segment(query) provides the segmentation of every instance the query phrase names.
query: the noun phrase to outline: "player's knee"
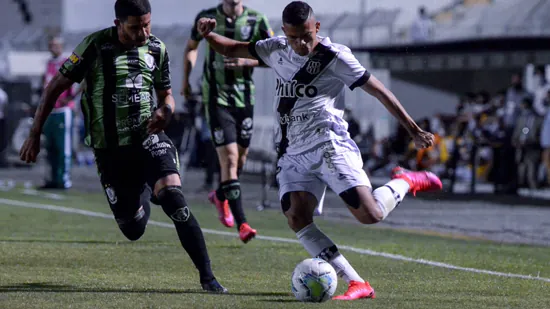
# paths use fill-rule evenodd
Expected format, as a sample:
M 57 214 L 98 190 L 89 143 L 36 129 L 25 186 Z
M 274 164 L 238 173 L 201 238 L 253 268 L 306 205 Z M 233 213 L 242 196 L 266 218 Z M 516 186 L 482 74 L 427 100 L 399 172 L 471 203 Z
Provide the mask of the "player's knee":
M 303 212 L 300 212 L 299 209 L 303 209 L 303 207 L 295 207 L 291 209 L 290 197 L 290 193 L 286 193 L 281 200 L 281 204 L 283 212 L 287 218 L 288 224 L 291 229 L 295 232 L 297 232 L 301 230 L 313 222 L 313 216 Z
M 167 186 L 159 190 L 156 197 L 166 215 L 170 217 L 174 222 L 187 222 L 191 215 L 190 210 L 187 205 L 182 191 L 180 186 Z
M 139 239 L 144 233 L 147 225 L 148 216 L 142 205 L 133 217 L 125 218 L 116 218 L 116 221 L 121 231 L 125 237 L 131 241 L 135 241 Z

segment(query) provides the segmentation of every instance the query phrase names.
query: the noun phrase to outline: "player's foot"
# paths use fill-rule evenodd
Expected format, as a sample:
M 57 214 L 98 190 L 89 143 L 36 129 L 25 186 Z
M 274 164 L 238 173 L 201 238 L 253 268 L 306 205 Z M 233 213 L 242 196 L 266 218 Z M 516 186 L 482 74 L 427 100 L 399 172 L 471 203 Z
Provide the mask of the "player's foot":
M 229 207 L 228 201 L 227 200 L 223 201 L 223 202 L 218 199 L 216 195 L 216 191 L 211 191 L 208 197 L 208 198 L 211 203 L 215 205 L 219 215 L 219 219 L 221 223 L 225 226 L 230 228 L 234 226 L 234 219 Z
M 244 223 L 240 226 L 239 231 L 239 236 L 241 240 L 245 243 L 246 243 L 256 236 L 257 232 L 256 230 L 251 228 L 248 223 Z
M 213 293 L 217 293 L 221 294 L 228 293 L 228 290 L 224 287 L 215 279 L 214 279 L 209 282 L 205 283 L 201 283 L 202 289 L 205 291 Z
M 370 298 L 374 299 L 376 297 L 375 292 L 368 282 L 351 281 L 349 284 L 348 289 L 343 295 L 333 297 L 333 300 L 354 300 L 364 298 Z
M 410 186 L 409 192 L 412 192 L 415 197 L 417 191 L 425 192 L 430 191 L 437 191 L 442 189 L 442 183 L 438 176 L 437 176 L 431 172 L 425 171 L 410 171 L 405 169 L 401 167 L 397 167 L 392 170 L 392 179 L 402 179 L 406 181 Z

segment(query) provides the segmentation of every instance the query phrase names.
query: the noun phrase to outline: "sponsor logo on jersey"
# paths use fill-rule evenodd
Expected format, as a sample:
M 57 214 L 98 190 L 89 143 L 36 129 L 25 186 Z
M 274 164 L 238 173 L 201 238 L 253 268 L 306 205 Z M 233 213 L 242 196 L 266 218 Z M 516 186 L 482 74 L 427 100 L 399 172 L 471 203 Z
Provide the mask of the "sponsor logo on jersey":
M 73 52 L 69 57 L 68 60 L 74 65 L 76 65 L 80 63 L 82 59 L 81 58 L 80 56 Z
M 307 113 L 302 113 L 299 115 L 288 115 L 280 116 L 279 119 L 280 124 L 284 125 L 285 124 L 289 124 L 293 122 L 302 122 L 307 121 L 311 118 L 310 117 Z
M 128 94 L 113 94 L 112 97 L 112 102 L 115 103 L 127 104 L 128 103 L 134 103 L 149 102 L 153 99 L 152 98 L 151 94 L 148 92 L 138 92 L 140 93 Z
M 122 119 L 117 120 L 117 131 L 121 133 L 126 132 L 138 130 L 144 124 L 149 120 L 150 116 L 150 114 L 141 114 L 143 115 L 132 116 Z
M 276 97 L 293 98 L 302 98 L 306 97 L 308 98 L 312 98 L 316 97 L 318 93 L 318 89 L 312 85 L 306 85 L 297 83 L 297 81 L 293 80 L 285 83 L 282 79 L 277 79 L 276 90 Z
M 114 45 L 110 43 L 106 43 L 101 46 L 101 50 L 110 50 L 114 49 Z

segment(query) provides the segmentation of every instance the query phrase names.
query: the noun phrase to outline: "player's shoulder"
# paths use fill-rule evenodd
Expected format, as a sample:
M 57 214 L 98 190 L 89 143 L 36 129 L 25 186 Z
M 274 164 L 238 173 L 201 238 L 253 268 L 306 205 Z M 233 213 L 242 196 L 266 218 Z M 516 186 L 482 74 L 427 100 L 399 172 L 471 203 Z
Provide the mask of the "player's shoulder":
M 152 33 L 149 37 L 149 40 L 148 45 L 151 47 L 163 49 L 167 48 L 166 47 L 165 43 L 159 38 L 153 34 Z
M 332 51 L 338 54 L 352 54 L 352 53 L 351 49 L 347 46 L 343 44 L 331 42 L 329 40 L 328 46 Z
M 197 15 L 196 18 L 197 19 L 204 17 L 215 18 L 218 13 L 218 7 L 212 7 L 200 11 Z
M 246 7 L 246 11 L 248 15 L 248 16 L 252 17 L 256 17 L 256 19 L 266 18 L 267 19 L 266 15 L 259 11 L 251 8 L 250 7 Z
M 109 27 L 94 32 L 90 34 L 83 39 L 83 42 L 85 42 L 89 44 L 99 44 L 112 39 L 116 30 L 115 27 Z
M 276 36 L 262 40 L 265 42 L 269 45 L 271 50 L 273 51 L 278 50 L 283 50 L 287 49 L 288 45 L 288 41 L 286 37 L 284 36 Z

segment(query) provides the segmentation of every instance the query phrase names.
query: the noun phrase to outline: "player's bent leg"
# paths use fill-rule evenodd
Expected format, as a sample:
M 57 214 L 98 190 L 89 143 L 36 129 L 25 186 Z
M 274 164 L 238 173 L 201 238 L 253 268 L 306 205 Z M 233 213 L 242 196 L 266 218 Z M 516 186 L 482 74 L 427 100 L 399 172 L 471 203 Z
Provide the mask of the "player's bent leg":
M 124 234 L 126 238 L 132 241 L 136 241 L 144 234 L 150 215 L 150 193 L 148 190 L 144 190 L 140 196 L 140 206 L 137 211 L 129 216 L 119 217 L 115 212 L 115 218 L 120 230 Z
M 200 280 L 203 289 L 207 291 L 219 293 L 226 293 L 228 290 L 219 284 L 213 274 L 210 261 L 202 231 L 198 222 L 193 215 L 186 202 L 181 187 L 181 183 L 179 175 L 175 173 L 158 180 L 154 186 L 154 193 L 163 210 L 166 214 L 174 223 L 179 238 L 182 245 L 192 260 L 199 272 Z
M 238 153 L 239 155 L 238 160 L 237 177 L 240 178 L 241 173 L 244 166 L 246 162 L 249 150 L 249 148 L 248 147 L 244 147 L 240 145 L 238 145 Z
M 289 226 L 295 231 L 298 238 L 306 250 L 311 256 L 320 258 L 331 264 L 334 268 L 339 277 L 343 278 L 349 285 L 348 291 L 343 295 L 334 297 L 337 299 L 349 300 L 363 298 L 375 298 L 374 290 L 370 287 L 369 283 L 364 281 L 340 252 L 334 242 L 319 229 L 313 221 L 313 213 L 318 204 L 317 197 L 310 192 L 301 192 L 289 192 L 284 194 L 281 200 L 282 209 L 288 220 Z
M 220 182 L 217 190 L 210 193 L 208 197 L 210 201 L 217 209 L 220 222 L 227 227 L 234 227 L 234 217 L 230 210 L 227 198 L 223 189 L 223 185 L 226 184 L 227 180 L 231 179 L 232 170 L 234 170 L 234 180 L 237 176 L 237 169 L 238 153 L 236 143 L 231 143 L 226 145 L 216 147 L 216 151 L 218 155 L 218 159 L 220 164 Z
M 226 200 L 233 216 L 237 224 L 240 239 L 245 243 L 254 238 L 257 232 L 251 228 L 246 219 L 242 205 L 241 188 L 240 182 L 238 179 L 239 155 L 239 146 L 235 143 L 231 143 L 223 146 L 217 147 L 218 155 L 220 159 L 221 175 L 222 181 L 219 188 L 216 192 L 215 198 L 219 201 Z M 233 219 L 227 213 L 223 204 L 214 201 L 218 210 L 220 219 L 224 225 L 230 226 L 234 223 L 229 219 Z M 223 221 L 222 218 L 228 218 Z
M 351 212 L 358 221 L 364 224 L 374 224 L 379 222 L 384 219 L 384 211 L 380 207 L 378 203 L 373 196 L 371 192 L 371 188 L 366 186 L 358 186 L 349 189 L 339 194 L 339 195 L 348 206 Z

